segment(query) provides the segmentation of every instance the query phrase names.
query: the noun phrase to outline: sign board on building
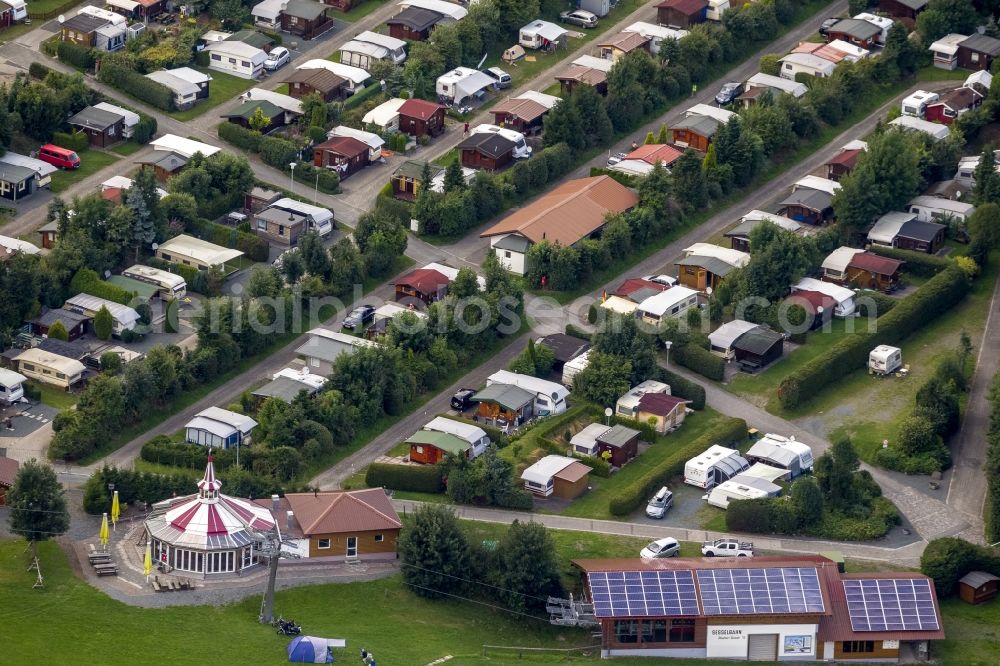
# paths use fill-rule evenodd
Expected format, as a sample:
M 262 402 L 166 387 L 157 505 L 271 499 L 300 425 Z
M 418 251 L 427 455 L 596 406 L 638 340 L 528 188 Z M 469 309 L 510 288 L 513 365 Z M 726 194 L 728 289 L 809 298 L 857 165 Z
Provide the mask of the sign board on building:
M 749 636 L 763 634 L 778 635 L 778 656 L 815 657 L 815 641 L 818 625 L 814 624 L 782 625 L 755 625 L 710 625 L 707 629 L 706 657 L 711 658 L 727 658 L 748 659 Z

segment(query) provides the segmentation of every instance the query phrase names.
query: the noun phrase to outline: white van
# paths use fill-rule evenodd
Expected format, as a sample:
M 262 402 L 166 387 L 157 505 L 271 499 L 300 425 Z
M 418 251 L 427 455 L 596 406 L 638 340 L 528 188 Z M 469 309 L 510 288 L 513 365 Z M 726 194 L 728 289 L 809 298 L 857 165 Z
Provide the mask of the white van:
M 0 369 L 0 403 L 10 405 L 22 400 L 24 396 L 23 383 L 27 381 L 27 378 L 19 373 L 5 369 Z
M 522 133 L 490 124 L 481 124 L 471 130 L 472 134 L 479 133 L 495 133 L 515 143 L 513 155 L 515 159 L 525 159 L 530 157 L 532 153 L 532 147 L 527 144 L 524 136 Z

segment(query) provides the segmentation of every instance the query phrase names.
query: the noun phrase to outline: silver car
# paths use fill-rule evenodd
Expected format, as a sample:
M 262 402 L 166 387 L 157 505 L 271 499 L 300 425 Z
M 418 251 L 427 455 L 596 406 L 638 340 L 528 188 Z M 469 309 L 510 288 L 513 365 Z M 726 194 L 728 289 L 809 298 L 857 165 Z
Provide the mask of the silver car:
M 274 71 L 278 69 L 289 62 L 290 58 L 290 54 L 287 48 L 279 46 L 277 46 L 270 51 L 267 58 L 264 63 L 264 68 L 269 71 Z
M 598 17 L 591 12 L 584 10 L 578 9 L 576 10 L 560 12 L 560 20 L 565 23 L 569 23 L 584 28 L 593 28 L 597 26 L 598 22 Z
M 680 546 L 676 539 L 669 537 L 665 537 L 649 544 L 641 550 L 640 555 L 641 559 L 654 559 L 670 557 L 675 557 L 679 556 Z
M 672 506 L 673 496 L 672 492 L 664 485 L 649 501 L 646 508 L 646 514 L 648 518 L 661 519 Z

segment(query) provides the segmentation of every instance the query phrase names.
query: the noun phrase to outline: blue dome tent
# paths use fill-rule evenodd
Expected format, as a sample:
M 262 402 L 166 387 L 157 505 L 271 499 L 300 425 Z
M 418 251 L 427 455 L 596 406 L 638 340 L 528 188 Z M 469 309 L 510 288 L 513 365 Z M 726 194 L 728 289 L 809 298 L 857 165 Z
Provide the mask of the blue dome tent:
M 333 663 L 334 659 L 330 648 L 333 641 L 327 639 L 310 636 L 298 636 L 291 640 L 288 646 L 288 662 L 303 663 Z

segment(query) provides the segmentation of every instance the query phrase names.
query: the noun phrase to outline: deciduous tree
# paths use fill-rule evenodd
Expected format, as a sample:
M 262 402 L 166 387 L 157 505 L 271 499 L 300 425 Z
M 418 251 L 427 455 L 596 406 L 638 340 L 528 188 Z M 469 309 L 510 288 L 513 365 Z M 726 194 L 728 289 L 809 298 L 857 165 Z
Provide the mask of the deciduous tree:
M 439 505 L 426 505 L 415 510 L 411 523 L 404 528 L 400 537 L 398 547 L 403 570 L 403 581 L 419 596 L 431 598 L 462 594 L 471 564 L 468 545 L 455 514 L 451 508 Z
M 32 458 L 21 466 L 7 495 L 6 502 L 9 509 L 9 522 L 11 532 L 23 537 L 31 543 L 33 555 L 37 555 L 36 543 L 64 534 L 69 528 L 69 514 L 63 488 L 51 466 L 40 463 Z
M 495 571 L 495 581 L 501 601 L 510 608 L 519 611 L 544 608 L 547 596 L 562 596 L 562 589 L 554 544 L 545 526 L 538 523 L 514 520 L 501 540 L 498 551 L 499 561 Z

